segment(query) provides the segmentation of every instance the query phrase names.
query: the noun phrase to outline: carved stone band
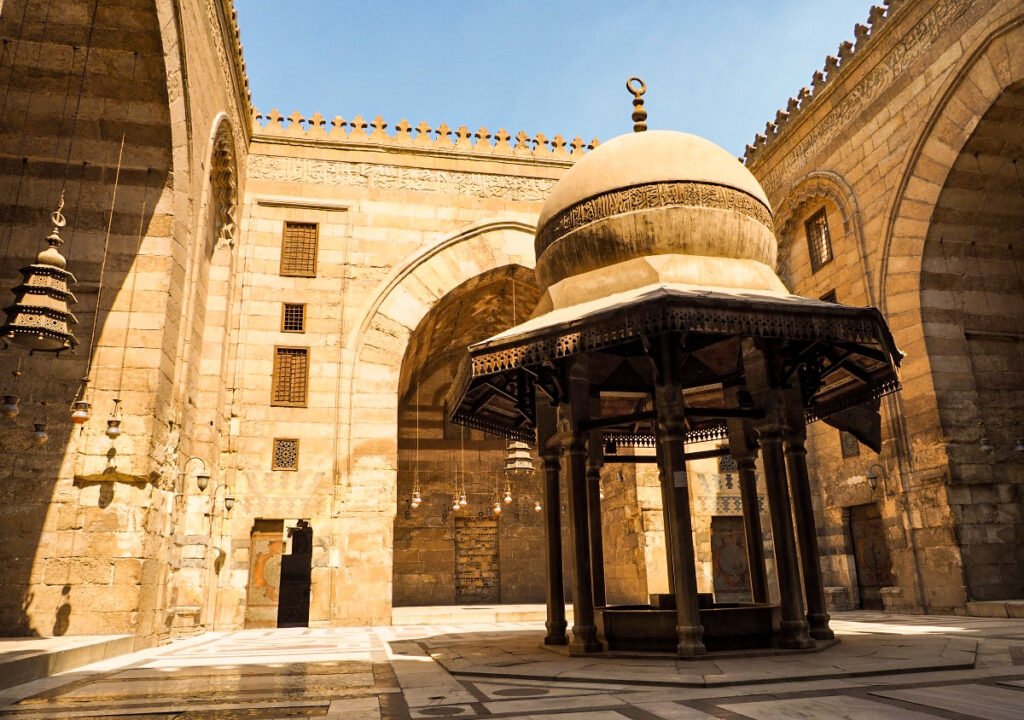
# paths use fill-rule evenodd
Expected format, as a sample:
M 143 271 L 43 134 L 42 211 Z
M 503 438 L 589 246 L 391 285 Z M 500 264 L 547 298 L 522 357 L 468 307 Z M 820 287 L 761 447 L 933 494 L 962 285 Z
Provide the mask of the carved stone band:
M 562 237 L 591 223 L 617 215 L 649 209 L 675 206 L 709 208 L 729 210 L 751 217 L 773 232 L 773 225 L 770 211 L 761 202 L 738 190 L 724 186 L 698 182 L 656 182 L 608 192 L 582 201 L 560 212 L 551 218 L 538 233 L 534 248 L 538 257 L 553 243 Z

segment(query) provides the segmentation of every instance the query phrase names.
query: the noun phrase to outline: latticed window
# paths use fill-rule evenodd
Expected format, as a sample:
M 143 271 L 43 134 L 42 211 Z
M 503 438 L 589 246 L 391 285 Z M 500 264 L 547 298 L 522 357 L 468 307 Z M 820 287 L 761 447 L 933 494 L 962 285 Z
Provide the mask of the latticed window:
M 846 431 L 840 431 L 840 438 L 842 457 L 847 458 L 860 455 L 860 443 L 853 434 Z
M 738 466 L 736 460 L 730 455 L 726 455 L 718 457 L 718 472 L 721 474 L 730 473 L 734 473 L 738 471 Z
M 833 259 L 830 235 L 825 209 L 823 207 L 806 221 L 805 226 L 808 241 L 812 270 L 816 271 Z
M 272 465 L 272 470 L 298 470 L 298 459 L 299 439 L 286 439 L 274 438 Z
M 305 304 L 298 304 L 284 303 L 282 313 L 282 325 L 281 330 L 285 332 L 305 333 Z
M 305 407 L 307 403 L 308 371 L 308 348 L 276 347 L 275 351 L 273 375 L 271 404 L 277 406 Z
M 284 276 L 316 277 L 317 263 L 318 225 L 314 223 L 285 222 L 281 253 L 280 274 Z

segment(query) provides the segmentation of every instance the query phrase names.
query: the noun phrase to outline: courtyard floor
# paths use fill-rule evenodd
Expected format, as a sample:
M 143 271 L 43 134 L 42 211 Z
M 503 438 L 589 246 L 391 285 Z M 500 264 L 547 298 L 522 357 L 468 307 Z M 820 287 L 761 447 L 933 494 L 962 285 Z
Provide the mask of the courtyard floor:
M 572 658 L 541 648 L 542 622 L 350 628 L 255 630 L 205 635 L 86 666 L 63 674 L 0 690 L 0 719 L 116 718 L 127 720 L 269 720 L 277 718 L 323 718 L 327 720 L 385 720 L 419 718 L 530 720 L 692 720 L 703 718 L 774 720 L 818 718 L 922 720 L 926 718 L 1024 718 L 1024 620 L 892 615 L 860 612 L 837 614 L 832 623 L 841 643 L 816 653 L 691 661 L 623 658 Z

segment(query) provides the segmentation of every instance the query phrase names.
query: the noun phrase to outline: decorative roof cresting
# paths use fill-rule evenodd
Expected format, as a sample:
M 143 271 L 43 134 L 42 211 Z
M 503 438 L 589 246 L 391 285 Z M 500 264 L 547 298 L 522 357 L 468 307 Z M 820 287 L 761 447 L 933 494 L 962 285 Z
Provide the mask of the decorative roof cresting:
M 514 137 L 502 128 L 493 133 L 483 126 L 474 132 L 464 124 L 455 129 L 444 123 L 434 127 L 423 121 L 414 127 L 405 118 L 394 125 L 392 131 L 388 132 L 389 125 L 379 115 L 369 122 L 359 115 L 349 120 L 337 115 L 329 121 L 318 112 L 308 118 L 295 111 L 285 119 L 276 108 L 266 114 L 254 109 L 253 133 L 266 137 L 292 138 L 306 140 L 404 147 L 416 150 L 469 153 L 486 155 L 569 161 L 577 159 L 586 151 L 594 149 L 600 144 L 596 137 L 588 142 L 577 136 L 570 140 L 559 134 L 549 139 L 543 132 L 532 135 L 520 130 Z
M 759 153 L 773 143 L 793 121 L 802 115 L 813 102 L 835 79 L 839 77 L 854 58 L 855 53 L 862 50 L 872 40 L 905 0 L 885 0 L 882 6 L 872 6 L 869 11 L 866 25 L 858 23 L 854 27 L 854 42 L 844 41 L 838 46 L 837 55 L 826 56 L 823 69 L 815 71 L 812 76 L 811 87 L 802 87 L 795 97 L 789 98 L 785 108 L 778 110 L 774 119 L 766 124 L 764 132 L 756 134 L 752 143 L 746 146 L 743 159 L 747 165 L 754 163 Z

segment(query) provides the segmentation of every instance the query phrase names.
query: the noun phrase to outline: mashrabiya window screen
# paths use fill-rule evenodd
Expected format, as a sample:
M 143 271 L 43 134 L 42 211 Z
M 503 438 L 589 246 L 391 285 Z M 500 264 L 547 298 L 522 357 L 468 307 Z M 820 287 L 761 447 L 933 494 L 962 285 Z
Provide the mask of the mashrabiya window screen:
M 286 439 L 274 438 L 272 465 L 272 470 L 298 470 L 298 457 L 299 439 Z
M 815 272 L 833 259 L 832 249 L 829 228 L 825 208 L 822 208 L 809 218 L 805 224 L 806 231 L 812 268 Z
M 306 407 L 307 402 L 308 374 L 308 348 L 275 347 L 272 389 L 272 405 L 281 406 Z
M 840 430 L 840 440 L 842 457 L 847 458 L 860 455 L 860 444 L 856 437 L 852 433 Z
M 300 304 L 284 303 L 282 313 L 282 332 L 288 332 L 305 333 L 305 304 Z
M 318 225 L 314 223 L 285 222 L 281 250 L 280 274 L 284 276 L 315 277 L 317 269 Z

